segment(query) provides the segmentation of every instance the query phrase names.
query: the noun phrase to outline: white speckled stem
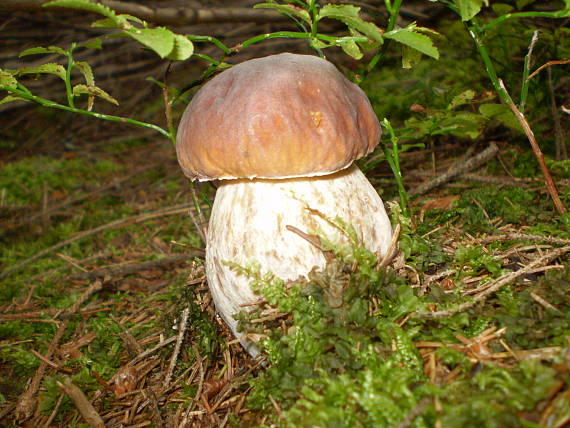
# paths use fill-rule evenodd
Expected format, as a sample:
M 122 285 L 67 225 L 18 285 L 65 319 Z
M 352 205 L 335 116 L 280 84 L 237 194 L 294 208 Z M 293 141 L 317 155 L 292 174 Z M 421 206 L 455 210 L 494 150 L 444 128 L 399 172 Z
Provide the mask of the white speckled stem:
M 326 176 L 278 180 L 231 180 L 222 183 L 217 192 L 210 219 L 206 252 L 206 274 L 217 310 L 251 355 L 257 355 L 256 347 L 236 332 L 237 323 L 232 316 L 244 308 L 241 306 L 259 299 L 249 287 L 250 279 L 235 272 L 222 262 L 229 261 L 245 266 L 253 262 L 259 263 L 263 273 L 270 271 L 284 280 L 294 279 L 307 274 L 314 266 L 323 267 L 326 262 L 321 251 L 298 235 L 286 229 L 287 224 L 309 234 L 319 230 L 339 244 L 347 243 L 347 238 L 335 228 L 317 215 L 311 213 L 306 207 L 317 210 L 331 219 L 338 217 L 351 224 L 355 229 L 361 242 L 370 250 L 381 255 L 385 254 L 391 241 L 392 230 L 382 200 L 360 170 L 354 165 L 346 169 Z

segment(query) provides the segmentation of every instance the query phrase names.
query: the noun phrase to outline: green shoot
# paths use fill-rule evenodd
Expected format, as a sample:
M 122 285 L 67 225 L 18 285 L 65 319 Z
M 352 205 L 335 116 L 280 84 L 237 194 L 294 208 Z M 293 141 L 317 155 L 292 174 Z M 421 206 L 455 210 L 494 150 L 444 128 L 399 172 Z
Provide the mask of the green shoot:
M 404 185 L 399 162 L 399 138 L 397 137 L 389 120 L 385 118 L 382 122 L 382 124 L 389 133 L 390 137 L 391 146 L 388 146 L 385 142 L 381 142 L 385 156 L 391 168 L 397 183 L 400 200 L 401 210 L 404 216 L 409 217 L 408 204 L 408 196 Z

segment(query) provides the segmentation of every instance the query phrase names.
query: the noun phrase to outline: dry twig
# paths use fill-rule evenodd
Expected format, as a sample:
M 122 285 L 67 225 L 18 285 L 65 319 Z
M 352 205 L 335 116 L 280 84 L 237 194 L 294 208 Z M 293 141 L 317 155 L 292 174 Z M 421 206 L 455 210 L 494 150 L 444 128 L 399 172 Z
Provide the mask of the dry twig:
M 124 227 L 128 225 L 140 223 L 166 216 L 187 213 L 187 210 L 193 206 L 189 204 L 183 204 L 147 213 L 116 220 L 107 224 L 99 226 L 95 228 L 80 232 L 71 238 L 67 239 L 37 253 L 33 256 L 22 261 L 0 273 L 0 281 L 29 264 L 47 255 L 76 241 L 103 231 L 120 227 Z
M 85 279 L 91 279 L 109 277 L 113 277 L 129 275 L 144 270 L 160 267 L 167 265 L 181 263 L 187 261 L 193 257 L 203 257 L 205 251 L 197 248 L 192 251 L 170 255 L 156 260 L 141 262 L 127 262 L 98 268 L 91 271 L 77 273 L 70 276 L 70 280 Z
M 424 183 L 409 191 L 409 195 L 421 195 L 449 181 L 453 178 L 477 167 L 496 155 L 500 151 L 496 143 L 492 142 L 487 148 L 478 154 L 460 162 L 451 167 L 447 172 L 425 183 Z
M 41 382 L 44 376 L 48 364 L 43 360 L 41 360 L 40 364 L 32 380 L 24 392 L 19 398 L 16 408 L 16 415 L 19 420 L 26 420 L 30 418 L 35 410 L 36 404 L 34 397 L 39 388 Z M 59 326 L 44 356 L 46 360 L 49 360 L 53 354 L 57 345 L 61 339 L 67 327 L 67 321 L 63 321 Z
M 560 199 L 556 186 L 544 159 L 544 156 L 538 144 L 533 132 L 524 115 L 512 101 L 507 104 L 519 122 L 525 133 L 530 143 L 535 156 L 543 174 L 546 187 L 549 194 L 552 199 L 557 210 L 560 214 L 564 214 L 566 210 Z M 508 92 L 502 80 L 500 78 L 499 83 L 502 89 L 507 93 Z
M 432 398 L 430 397 L 425 397 L 419 401 L 415 407 L 410 411 L 402 421 L 392 428 L 406 428 L 410 426 L 418 416 L 422 414 L 422 413 L 430 403 Z
M 450 316 L 468 309 L 485 300 L 504 286 L 527 274 L 540 266 L 548 263 L 560 256 L 570 251 L 570 246 L 566 246 L 551 251 L 543 256 L 535 259 L 526 266 L 517 271 L 503 275 L 488 285 L 486 289 L 477 295 L 470 301 L 463 303 L 452 309 L 433 312 L 430 313 L 418 314 L 419 318 L 430 319 L 435 319 Z
M 551 244 L 566 245 L 570 245 L 570 239 L 557 238 L 555 237 L 537 235 L 521 233 L 509 233 L 507 234 L 496 235 L 480 238 L 474 238 L 473 241 L 479 244 L 487 244 L 495 242 L 500 242 L 508 240 L 523 240 L 541 242 L 545 242 Z
M 549 61 L 541 66 L 536 70 L 528 76 L 528 80 L 532 79 L 534 77 L 544 69 L 544 68 L 549 67 L 553 65 L 557 65 L 568 64 L 570 63 L 570 59 L 565 59 L 563 60 L 553 60 Z
M 74 403 L 79 412 L 88 424 L 96 428 L 104 428 L 105 426 L 103 420 L 84 394 L 71 380 L 68 376 L 65 376 L 62 382 L 57 382 L 58 385 Z
M 155 346 L 153 348 L 149 349 L 138 355 L 132 360 L 129 363 L 129 365 L 132 365 L 142 360 L 151 355 L 160 349 L 176 341 L 177 340 L 177 336 L 173 336 L 159 343 Z
M 179 326 L 179 332 L 176 343 L 170 362 L 166 376 L 163 385 L 164 389 L 168 388 L 174 369 L 186 330 L 187 326 L 190 309 L 188 306 L 182 312 L 181 316 L 181 320 Z
M 172 25 L 170 26 L 210 23 L 239 22 L 278 22 L 286 20 L 284 16 L 269 10 L 260 10 L 242 7 L 197 8 L 193 7 L 171 7 L 155 8 L 135 2 L 128 2 L 112 0 L 101 0 L 100 2 L 120 13 L 126 13 L 147 21 L 162 25 Z M 41 9 L 46 0 L 4 0 L 0 6 L 5 9 L 18 10 L 36 10 Z

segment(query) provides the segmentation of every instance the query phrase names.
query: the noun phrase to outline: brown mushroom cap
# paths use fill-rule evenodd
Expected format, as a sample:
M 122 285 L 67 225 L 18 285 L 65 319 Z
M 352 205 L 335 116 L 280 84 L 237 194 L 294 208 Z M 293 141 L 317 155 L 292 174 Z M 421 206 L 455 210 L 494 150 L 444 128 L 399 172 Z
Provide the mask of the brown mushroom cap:
M 282 178 L 323 175 L 346 168 L 355 160 L 371 152 L 378 144 L 381 132 L 380 125 L 364 92 L 346 78 L 329 62 L 314 56 L 285 53 L 243 62 L 223 72 L 204 85 L 195 95 L 183 114 L 178 130 L 176 147 L 179 162 L 186 176 L 194 180 L 246 178 Z

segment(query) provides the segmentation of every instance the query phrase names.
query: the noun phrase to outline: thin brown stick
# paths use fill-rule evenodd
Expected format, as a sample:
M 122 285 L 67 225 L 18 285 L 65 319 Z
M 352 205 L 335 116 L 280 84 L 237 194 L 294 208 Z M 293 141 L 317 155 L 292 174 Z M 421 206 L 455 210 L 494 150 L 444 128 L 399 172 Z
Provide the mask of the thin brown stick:
M 446 317 L 466 310 L 485 300 L 504 286 L 513 282 L 517 279 L 531 272 L 536 268 L 540 266 L 548 263 L 560 256 L 570 251 L 570 245 L 568 245 L 551 251 L 543 256 L 535 259 L 529 264 L 517 271 L 503 275 L 494 281 L 482 292 L 477 295 L 470 301 L 462 303 L 453 309 L 445 310 L 422 314 L 418 314 L 419 318 L 430 319 L 436 319 Z
M 36 404 L 34 397 L 38 390 L 45 373 L 48 364 L 42 360 L 32 380 L 24 392 L 20 395 L 16 409 L 16 415 L 19 421 L 26 420 L 30 418 L 35 410 Z M 67 321 L 63 321 L 59 326 L 52 340 L 49 345 L 44 357 L 49 360 L 54 352 L 57 345 L 61 339 L 67 327 Z
M 194 214 L 193 210 L 189 210 L 189 214 L 198 234 L 202 240 L 205 245 L 207 241 L 207 222 L 201 210 L 198 198 L 196 194 L 195 186 L 191 184 L 190 188 L 196 212 Z
M 43 378 L 47 367 L 52 356 L 67 327 L 68 321 L 64 320 L 59 326 L 45 354 L 40 358 L 41 362 L 33 378 L 28 387 L 20 397 L 18 403 L 16 410 L 16 414 L 19 419 L 26 420 L 32 415 L 36 404 L 33 398 L 36 393 Z M 102 284 L 98 281 L 90 286 L 69 309 L 62 312 L 62 314 L 68 316 L 76 313 L 84 302 L 94 293 L 102 288 Z
M 23 312 L 13 313 L 8 313 L 0 314 L 0 322 L 7 322 L 17 320 L 30 320 L 38 318 L 42 316 L 50 315 L 54 316 L 61 313 L 61 309 L 53 308 L 47 308 L 39 310 Z M 81 311 L 77 311 L 77 314 L 89 314 L 105 310 L 109 310 L 109 308 L 103 307 L 98 307 L 94 308 L 88 309 Z M 67 317 L 65 314 L 60 316 L 61 319 L 65 319 Z M 48 320 L 52 322 L 56 323 L 58 321 Z
M 90 426 L 97 428 L 104 428 L 105 425 L 103 420 L 84 394 L 71 380 L 68 376 L 65 376 L 62 382 L 57 381 L 57 384 L 63 392 L 65 392 L 72 401 L 83 418 Z
M 50 428 L 52 422 L 57 414 L 65 396 L 65 392 L 61 392 L 55 405 L 54 408 L 45 424 L 44 423 L 44 428 Z
M 187 261 L 193 257 L 204 257 L 204 250 L 196 248 L 192 251 L 170 255 L 156 260 L 141 262 L 129 262 L 98 268 L 88 272 L 81 272 L 70 276 L 69 279 L 73 280 L 84 279 L 91 279 L 108 277 L 115 277 L 129 275 L 141 271 L 173 264 L 177 264 Z
M 545 309 L 553 311 L 559 313 L 561 313 L 561 311 L 545 299 L 536 293 L 531 291 L 530 295 L 533 299 L 534 300 L 545 308 Z
M 392 428 L 406 428 L 410 426 L 419 415 L 421 415 L 426 408 L 430 404 L 432 397 L 425 397 L 416 404 L 416 405 L 406 416 L 403 420 Z
M 512 111 L 522 127 L 530 143 L 535 156 L 538 162 L 544 177 L 545 184 L 548 192 L 552 199 L 559 214 L 563 214 L 567 211 L 561 201 L 553 179 L 544 160 L 544 156 L 537 142 L 533 132 L 524 115 L 512 101 L 507 104 Z M 508 93 L 503 81 L 499 78 L 499 84 L 504 91 Z
M 190 308 L 186 307 L 182 312 L 181 316 L 181 320 L 179 326 L 179 332 L 176 343 L 175 348 L 173 352 L 165 379 L 163 385 L 164 389 L 168 388 L 176 363 L 180 350 L 182 343 L 186 330 L 189 316 Z
M 149 349 L 138 355 L 132 360 L 127 364 L 132 365 L 142 360 L 151 355 L 160 349 L 176 341 L 177 340 L 177 336 L 173 336 L 159 343 L 155 346 L 153 348 Z
M 553 86 L 551 68 L 547 68 L 547 80 L 549 91 L 552 118 L 554 123 L 555 133 L 556 160 L 560 160 L 567 159 L 568 155 L 565 131 L 562 126 L 559 113 L 557 103 L 556 105 L 555 92 Z
M 570 59 L 565 59 L 563 60 L 555 60 L 549 61 L 541 66 L 536 70 L 528 76 L 528 80 L 532 79 L 534 77 L 545 68 L 553 65 L 557 65 L 566 64 L 570 63 Z
M 390 244 L 386 253 L 378 265 L 378 268 L 383 268 L 390 264 L 396 255 L 398 251 L 399 245 L 398 247 L 399 238 L 401 230 L 401 226 L 399 222 L 393 231 L 391 240 Z
M 76 241 L 103 231 L 116 228 L 123 227 L 128 225 L 140 223 L 166 216 L 187 213 L 188 208 L 192 208 L 192 204 L 183 204 L 168 208 L 116 220 L 107 224 L 99 226 L 95 228 L 80 232 L 71 238 L 67 239 L 37 253 L 33 256 L 7 269 L 0 273 L 0 281 L 29 264 L 47 255 Z
M 319 236 L 312 234 L 308 234 L 304 232 L 296 227 L 291 225 L 286 225 L 286 230 L 287 230 L 294 233 L 322 252 L 324 253 L 326 251 L 322 249 L 320 237 Z
M 191 7 L 171 7 L 155 8 L 135 2 L 127 2 L 111 0 L 101 0 L 101 3 L 113 9 L 119 13 L 126 13 L 147 21 L 162 25 L 171 25 L 169 26 L 209 23 L 242 22 L 280 22 L 287 19 L 283 16 L 270 10 L 262 10 L 240 7 L 199 8 Z M 6 0 L 1 2 L 1 8 L 13 10 L 46 10 L 42 6 L 47 0 Z
M 511 176 L 500 176 L 482 175 L 474 173 L 464 173 L 460 175 L 462 179 L 486 183 L 501 186 L 512 186 L 523 187 L 535 184 L 538 182 L 534 179 L 520 178 L 513 179 Z M 436 176 L 433 172 L 419 170 L 409 172 L 408 176 L 413 177 L 421 177 L 432 178 Z
M 521 233 L 509 233 L 507 234 L 496 235 L 480 238 L 475 238 L 471 241 L 481 244 L 487 244 L 495 242 L 499 242 L 509 240 L 523 240 L 539 242 L 544 242 L 552 244 L 565 245 L 570 245 L 570 239 L 557 238 L 555 237 L 537 235 Z
M 479 166 L 496 155 L 500 151 L 496 143 L 492 142 L 487 148 L 480 153 L 454 165 L 445 173 L 437 177 L 410 190 L 409 195 L 421 195 L 449 181 L 453 178 Z
M 50 360 L 38 352 L 31 348 L 30 352 L 40 360 L 48 365 L 58 371 L 61 371 L 66 373 L 70 373 L 74 372 L 71 369 L 62 367 Z
M 103 289 L 103 285 L 101 281 L 95 281 L 84 291 L 73 305 L 67 310 L 62 313 L 65 315 L 71 315 L 75 314 L 84 303 L 95 293 Z

